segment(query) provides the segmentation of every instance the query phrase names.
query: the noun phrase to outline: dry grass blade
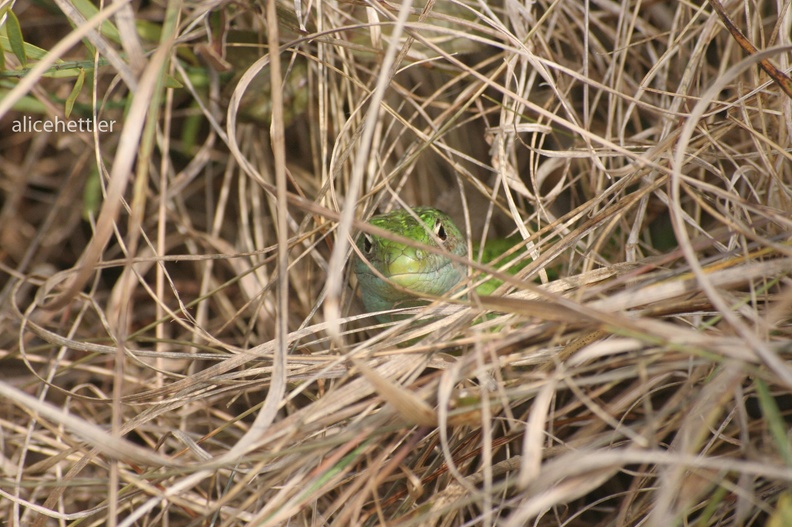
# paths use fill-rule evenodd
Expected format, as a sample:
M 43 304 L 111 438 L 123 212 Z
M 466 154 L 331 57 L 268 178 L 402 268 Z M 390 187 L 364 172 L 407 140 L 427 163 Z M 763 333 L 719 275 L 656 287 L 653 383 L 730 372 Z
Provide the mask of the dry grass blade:
M 113 4 L 99 8 L 84 2 L 14 3 L 14 22 L 0 42 L 0 349 L 1 525 L 234 526 L 324 525 L 747 526 L 783 525 L 792 470 L 788 433 L 792 404 L 792 100 L 788 95 L 789 3 L 579 2 L 300 2 L 269 0 L 260 9 L 240 3 Z M 365 222 L 373 213 L 427 205 L 446 211 L 469 240 L 468 255 L 453 258 L 468 274 L 452 292 L 401 311 L 387 324 L 364 312 L 349 257 L 361 232 L 414 246 L 419 243 Z
M 757 53 L 757 49 L 750 41 L 733 23 L 723 8 L 722 4 L 717 0 L 709 0 L 710 4 L 717 13 L 731 34 L 738 43 L 747 53 L 752 55 Z M 792 79 L 768 60 L 763 58 L 759 63 L 762 68 L 778 85 L 788 97 L 792 98 Z

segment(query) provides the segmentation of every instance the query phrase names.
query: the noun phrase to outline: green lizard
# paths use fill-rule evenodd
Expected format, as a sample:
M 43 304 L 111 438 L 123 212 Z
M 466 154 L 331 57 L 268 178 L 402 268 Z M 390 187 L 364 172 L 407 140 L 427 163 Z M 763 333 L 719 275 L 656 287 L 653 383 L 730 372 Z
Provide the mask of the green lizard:
M 425 300 L 416 297 L 415 293 L 433 296 L 441 296 L 450 290 L 466 276 L 464 266 L 444 256 L 421 249 L 421 245 L 442 248 L 454 255 L 466 257 L 468 253 L 467 240 L 448 215 L 434 208 L 419 207 L 411 210 L 413 214 L 403 209 L 374 217 L 370 220 L 371 224 L 415 241 L 416 245 L 412 246 L 364 233 L 357 239 L 357 246 L 365 261 L 355 253 L 353 265 L 360 287 L 365 308 L 369 313 L 403 307 L 412 307 L 425 304 Z M 512 240 L 501 240 L 500 247 L 494 248 L 485 245 L 484 264 L 516 243 Z M 476 288 L 479 294 L 489 294 L 500 282 L 491 280 Z M 528 263 L 513 267 L 512 273 Z M 390 317 L 377 317 L 382 321 L 389 321 Z

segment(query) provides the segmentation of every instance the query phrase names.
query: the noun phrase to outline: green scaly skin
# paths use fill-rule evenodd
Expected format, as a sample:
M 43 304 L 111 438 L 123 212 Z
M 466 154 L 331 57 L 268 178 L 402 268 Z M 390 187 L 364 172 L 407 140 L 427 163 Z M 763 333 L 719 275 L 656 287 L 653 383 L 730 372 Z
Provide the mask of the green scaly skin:
M 369 223 L 414 241 L 415 245 L 396 242 L 364 233 L 357 239 L 357 248 L 366 260 L 361 259 L 356 253 L 353 259 L 354 270 L 357 276 L 366 310 L 372 312 L 425 305 L 426 301 L 414 295 L 443 296 L 465 277 L 465 267 L 442 254 L 435 254 L 422 249 L 423 245 L 443 249 L 449 253 L 462 257 L 467 257 L 467 240 L 448 215 L 434 208 L 421 207 L 412 209 L 412 214 L 406 210 L 397 210 L 390 213 L 373 217 Z M 488 241 L 481 252 L 474 244 L 474 255 L 480 258 L 482 264 L 493 263 L 497 268 L 509 263 L 507 273 L 513 274 L 530 264 L 530 258 L 524 258 L 526 249 L 516 249 L 522 240 L 518 235 L 508 238 Z M 475 287 L 478 295 L 490 295 L 502 284 L 501 280 L 492 278 Z M 378 316 L 378 320 L 385 322 L 393 320 L 391 316 Z
M 407 245 L 364 233 L 357 239 L 357 247 L 369 263 L 354 255 L 354 268 L 361 290 L 365 309 L 370 312 L 422 305 L 427 302 L 415 297 L 414 293 L 433 296 L 442 296 L 457 284 L 466 274 L 463 266 L 442 255 L 431 253 L 421 248 L 420 245 L 442 248 L 452 254 L 463 257 L 467 256 L 467 241 L 448 215 L 434 208 L 416 208 L 411 211 L 421 220 L 419 221 L 406 210 L 398 210 L 370 219 L 371 224 L 416 241 L 416 246 Z M 378 317 L 383 321 L 389 321 L 391 317 Z

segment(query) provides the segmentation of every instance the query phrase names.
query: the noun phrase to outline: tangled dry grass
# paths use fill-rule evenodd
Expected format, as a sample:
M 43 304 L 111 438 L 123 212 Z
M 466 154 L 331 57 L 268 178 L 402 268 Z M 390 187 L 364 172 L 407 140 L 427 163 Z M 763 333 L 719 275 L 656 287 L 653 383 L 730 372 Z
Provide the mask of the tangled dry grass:
M 788 72 L 792 18 L 788 1 L 724 2 L 725 13 L 760 51 L 750 56 L 729 33 L 708 2 L 457 2 L 280 2 L 273 10 L 227 2 L 130 5 L 120 2 L 99 10 L 15 4 L 21 40 L 7 16 L 0 121 L 0 392 L 0 523 L 7 525 L 235 525 L 641 526 L 790 525 L 792 345 L 790 341 L 792 194 L 792 105 L 780 87 L 757 65 L 763 58 Z M 470 261 L 470 284 L 496 273 L 506 281 L 492 297 L 460 294 L 415 311 L 415 319 L 384 327 L 363 312 L 348 265 L 351 241 L 372 213 L 419 204 L 447 210 L 473 241 L 516 234 L 524 240 L 526 266 L 515 275 Z M 94 117 L 118 125 L 112 133 L 9 132 L 21 119 L 52 120 Z

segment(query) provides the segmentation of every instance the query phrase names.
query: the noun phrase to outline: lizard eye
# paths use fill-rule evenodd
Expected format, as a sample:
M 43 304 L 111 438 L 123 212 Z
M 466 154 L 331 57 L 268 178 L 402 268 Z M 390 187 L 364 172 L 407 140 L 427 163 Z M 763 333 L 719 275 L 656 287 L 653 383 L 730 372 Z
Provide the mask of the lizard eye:
M 373 248 L 373 243 L 371 238 L 368 234 L 364 234 L 363 247 L 364 251 L 366 254 L 370 254 Z
M 434 228 L 434 234 L 442 241 L 446 241 L 447 237 L 447 233 L 441 220 L 436 220 Z

